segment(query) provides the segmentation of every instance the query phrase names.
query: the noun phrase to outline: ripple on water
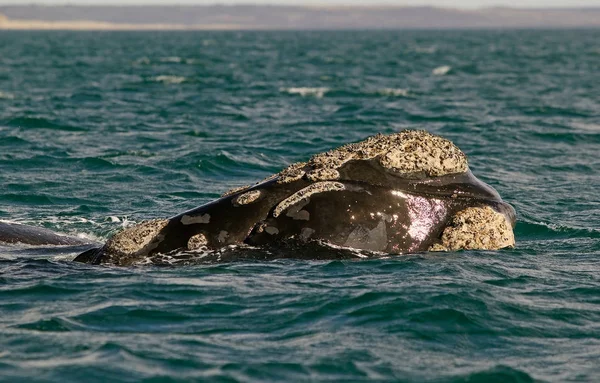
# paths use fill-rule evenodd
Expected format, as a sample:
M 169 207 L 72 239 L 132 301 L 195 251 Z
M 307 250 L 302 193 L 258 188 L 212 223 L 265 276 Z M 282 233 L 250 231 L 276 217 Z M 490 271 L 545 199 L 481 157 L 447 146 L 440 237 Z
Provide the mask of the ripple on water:
M 9 126 L 17 128 L 27 129 L 45 129 L 62 131 L 77 132 L 79 131 L 82 132 L 87 130 L 83 128 L 55 122 L 50 119 L 42 117 L 27 117 L 23 116 L 10 119 L 5 123 Z

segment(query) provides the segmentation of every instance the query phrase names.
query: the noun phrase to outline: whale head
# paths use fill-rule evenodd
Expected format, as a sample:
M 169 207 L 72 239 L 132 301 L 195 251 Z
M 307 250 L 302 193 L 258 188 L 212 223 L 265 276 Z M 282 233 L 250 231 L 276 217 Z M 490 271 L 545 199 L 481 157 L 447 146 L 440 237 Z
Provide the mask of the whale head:
M 387 135 L 378 135 L 314 156 L 307 161 L 293 164 L 280 172 L 252 186 L 232 190 L 216 200 L 168 219 L 148 221 L 117 233 L 102 247 L 80 255 L 76 260 L 93 263 L 132 264 L 144 257 L 181 251 L 219 250 L 231 245 L 277 246 L 292 242 L 299 244 L 318 243 L 331 246 L 391 254 L 400 254 L 426 251 L 493 250 L 514 246 L 515 211 L 493 188 L 475 177 L 469 168 L 466 155 L 449 140 L 421 130 L 409 130 Z M 278 253 L 292 257 L 299 256 L 296 251 Z M 303 258 L 322 252 L 308 252 Z
M 308 162 L 293 164 L 276 176 L 274 181 L 280 184 L 308 184 L 278 204 L 273 213 L 263 224 L 284 237 L 288 233 L 311 233 L 310 238 L 317 237 L 335 245 L 391 253 L 471 249 L 493 250 L 514 246 L 515 211 L 493 188 L 475 177 L 469 168 L 466 155 L 450 141 L 422 130 L 408 130 L 389 135 L 377 135 L 360 142 L 343 146 L 337 149 L 313 156 Z M 250 243 L 265 243 L 272 239 L 262 233 Z M 302 216 L 307 222 L 298 222 Z

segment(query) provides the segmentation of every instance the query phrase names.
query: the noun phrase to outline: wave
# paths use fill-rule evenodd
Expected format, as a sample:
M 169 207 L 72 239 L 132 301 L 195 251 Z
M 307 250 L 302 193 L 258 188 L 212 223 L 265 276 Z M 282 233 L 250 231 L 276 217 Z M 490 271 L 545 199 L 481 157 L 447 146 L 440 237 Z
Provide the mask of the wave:
M 285 92 L 289 94 L 296 94 L 305 97 L 310 96 L 318 98 L 321 98 L 332 89 L 325 87 L 291 87 L 289 88 L 281 88 L 280 91 Z
M 452 69 L 451 66 L 445 65 L 443 66 L 439 66 L 432 70 L 432 74 L 438 76 L 442 76 L 447 74 Z
M 24 225 L 47 228 L 59 235 L 75 237 L 90 243 L 104 243 L 110 234 L 122 229 L 131 227 L 139 222 L 126 215 L 122 216 L 109 215 L 99 219 L 94 219 L 77 216 L 48 216 L 41 219 L 0 219 L 1 223 Z
M 437 46 L 433 45 L 434 46 L 414 46 L 413 49 L 415 52 L 420 53 L 432 54 L 437 52 L 438 49 Z
M 14 99 L 14 95 L 13 94 L 0 91 L 0 99 Z
M 187 78 L 182 76 L 168 75 L 158 75 L 160 76 L 152 77 L 153 82 L 158 82 L 166 84 L 179 84 L 184 82 L 187 81 Z
M 533 221 L 529 222 L 523 221 L 518 221 L 515 230 L 515 235 L 518 237 L 530 239 L 553 239 L 576 238 L 591 238 L 595 239 L 600 238 L 600 230 L 597 229 L 572 227 L 553 223 L 549 223 L 538 221 Z
M 408 97 L 409 93 L 408 89 L 398 88 L 384 88 L 376 91 L 374 92 L 377 94 L 385 96 L 404 97 Z
M 0 147 L 4 146 L 8 148 L 13 149 L 17 148 L 19 146 L 31 145 L 31 142 L 24 139 L 20 137 L 14 136 L 4 136 L 6 137 L 2 137 L 2 139 L 0 142 Z M 8 153 L 4 152 L 5 156 Z M 0 154 L 0 159 L 2 159 L 2 157 Z M 0 127 L 1 129 L 1 124 Z
M 596 125 L 588 125 L 586 132 L 530 132 L 531 136 L 537 141 L 546 141 L 558 143 L 579 144 L 579 143 L 586 144 L 596 144 L 600 143 L 600 126 Z M 584 129 L 582 125 L 578 125 L 576 128 Z M 596 131 L 593 129 L 599 129 Z
M 379 88 L 374 89 L 364 88 L 355 90 L 339 89 L 334 89 L 326 87 L 292 87 L 288 88 L 280 88 L 280 91 L 283 92 L 294 95 L 299 95 L 303 97 L 309 97 L 322 98 L 326 96 L 341 96 L 358 97 L 373 96 L 396 97 L 410 97 L 409 90 L 405 88 Z
M 600 132 L 600 123 L 590 123 L 579 121 L 570 121 L 570 126 L 580 130 L 587 131 L 595 133 Z
M 167 56 L 165 57 L 156 58 L 152 59 L 148 57 L 142 57 L 135 60 L 132 63 L 133 66 L 151 66 L 155 64 L 176 64 L 193 65 L 200 64 L 204 61 L 194 58 L 185 58 L 177 56 Z
M 198 159 L 195 157 L 190 159 L 196 162 L 196 166 L 204 175 L 225 176 L 246 176 L 251 175 L 253 171 L 259 171 L 268 173 L 273 171 L 271 162 L 266 158 L 258 154 L 244 153 L 234 154 L 226 151 L 222 151 L 217 154 L 210 156 L 203 156 Z
M 147 57 L 142 57 L 140 58 L 139 58 L 134 61 L 133 60 L 133 65 L 150 65 L 151 63 L 150 59 Z
M 30 222 L 27 224 L 50 224 L 55 227 L 60 228 L 65 225 L 67 226 L 82 225 L 91 226 L 95 228 L 106 228 L 108 224 L 111 229 L 115 229 L 114 224 L 121 224 L 116 227 L 119 228 L 125 228 L 130 227 L 138 223 L 138 221 L 132 219 L 128 216 L 123 216 L 109 215 L 100 220 L 101 221 L 78 216 L 51 216 L 45 217 L 42 221 Z M 78 233 L 76 232 L 69 235 L 78 235 L 87 236 L 89 233 Z M 97 237 L 92 238 L 103 240 L 103 238 Z
M 480 383 L 495 382 L 510 382 L 521 383 L 536 382 L 530 375 L 523 371 L 502 365 L 498 365 L 486 370 L 478 371 L 467 374 L 461 376 L 457 376 L 450 380 L 449 381 L 456 383 L 464 382 L 475 383 L 482 382 Z
M 83 128 L 55 122 L 43 117 L 31 116 L 23 116 L 10 119 L 6 124 L 9 126 L 13 127 L 32 128 L 47 129 L 65 131 L 78 132 L 87 131 Z
M 171 56 L 169 57 L 164 57 L 159 59 L 160 62 L 167 63 L 181 63 L 185 60 L 180 57 L 176 56 Z

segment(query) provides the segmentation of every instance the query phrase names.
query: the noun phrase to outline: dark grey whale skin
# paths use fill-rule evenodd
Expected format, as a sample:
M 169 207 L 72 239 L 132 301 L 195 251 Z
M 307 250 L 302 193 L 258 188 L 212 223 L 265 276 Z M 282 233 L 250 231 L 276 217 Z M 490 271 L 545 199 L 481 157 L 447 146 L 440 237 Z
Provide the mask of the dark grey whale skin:
M 340 178 L 334 181 L 323 181 L 344 184 L 344 190 L 325 191 L 311 195 L 300 202 L 291 205 L 275 218 L 274 211 L 278 204 L 295 193 L 315 183 L 304 178 L 288 183 L 279 183 L 276 177 L 231 195 L 223 197 L 194 209 L 172 217 L 158 235 L 162 239 L 149 250 L 130 255 L 121 255 L 116 258 L 105 252 L 105 247 L 88 250 L 77 257 L 75 261 L 95 264 L 106 263 L 122 265 L 130 265 L 148 256 L 186 250 L 190 237 L 200 233 L 205 236 L 207 249 L 218 249 L 237 244 L 272 245 L 292 239 L 302 242 L 321 240 L 338 246 L 396 254 L 426 251 L 437 241 L 455 213 L 469 207 L 490 207 L 503 214 L 514 227 L 515 211 L 510 205 L 504 202 L 493 188 L 477 179 L 468 169 L 465 173 L 435 177 L 424 177 L 417 179 L 408 179 L 392 170 L 384 168 L 376 159 L 349 161 L 339 168 Z M 252 203 L 240 206 L 234 203 L 236 197 L 253 190 L 261 190 L 261 196 Z M 205 216 L 210 215 L 208 222 L 189 224 L 189 218 Z M 297 210 L 305 210 L 303 214 L 297 214 Z
M 73 246 L 88 244 L 86 241 L 73 237 L 65 236 L 57 234 L 50 230 L 32 226 L 13 223 L 8 223 L 0 222 L 0 243 L 13 244 L 20 243 L 30 245 L 50 245 Z

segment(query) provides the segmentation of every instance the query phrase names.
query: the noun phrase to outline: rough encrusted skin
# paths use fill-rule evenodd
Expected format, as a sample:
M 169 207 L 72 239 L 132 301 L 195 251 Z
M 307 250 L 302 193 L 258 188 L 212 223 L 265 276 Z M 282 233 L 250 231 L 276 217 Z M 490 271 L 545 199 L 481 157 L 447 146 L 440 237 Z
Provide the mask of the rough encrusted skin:
M 125 229 L 119 232 L 109 239 L 106 244 L 107 249 L 116 250 L 125 253 L 135 253 L 150 243 L 150 242 L 168 223 L 168 219 L 156 219 L 143 222 L 134 226 Z
M 407 178 L 417 178 L 441 176 L 451 174 L 463 173 L 469 170 L 466 155 L 450 141 L 422 130 L 406 130 L 399 133 L 388 135 L 379 134 L 357 143 L 346 145 L 328 152 L 315 155 L 306 163 L 295 163 L 278 174 L 278 183 L 289 183 L 304 177 L 313 182 L 319 181 L 334 180 L 340 178 L 337 170 L 347 162 L 353 160 L 366 160 L 377 158 L 382 166 L 398 173 Z
M 345 188 L 344 184 L 338 182 L 328 181 L 322 181 L 310 185 L 307 187 L 300 190 L 284 200 L 279 203 L 275 208 L 273 212 L 273 217 L 277 217 L 284 211 L 291 206 L 295 205 L 303 199 L 309 197 L 314 194 L 319 193 L 330 191 L 337 191 L 344 190 Z
M 250 185 L 244 185 L 246 186 L 236 187 L 231 189 L 222 194 L 221 197 L 227 197 L 233 195 L 237 193 L 242 192 L 250 188 L 252 186 Z
M 306 173 L 304 169 L 306 168 L 306 163 L 300 162 L 289 166 L 278 174 L 278 183 L 283 184 L 290 183 L 298 180 L 302 178 Z
M 324 168 L 316 168 L 306 173 L 306 178 L 311 181 L 315 182 L 320 181 L 331 180 L 335 180 L 339 179 L 340 175 L 336 169 Z
M 261 191 L 259 190 L 252 190 L 239 195 L 233 199 L 234 206 L 238 206 L 247 205 L 256 201 L 261 195 Z
M 480 250 L 496 250 L 507 247 L 514 247 L 515 241 L 512 225 L 508 221 L 504 215 L 496 211 L 488 206 L 483 207 L 471 207 L 463 210 L 454 215 L 449 226 L 445 228 L 441 238 L 441 243 L 433 245 L 429 250 L 434 251 Z
M 197 250 L 207 246 L 208 242 L 207 239 L 204 234 L 200 233 L 196 234 L 189 238 L 187 245 L 188 250 Z
M 466 157 L 464 153 L 450 141 L 423 131 L 400 132 L 400 139 L 394 142 L 394 147 L 380 157 L 380 163 L 385 167 L 398 172 L 409 178 L 433 177 L 466 172 L 468 168 Z
M 120 257 L 129 257 L 134 256 L 146 250 L 148 246 L 152 246 L 152 242 L 159 240 L 159 234 L 164 227 L 169 223 L 169 219 L 156 219 L 149 220 L 123 230 L 117 233 L 108 240 L 102 250 L 110 258 L 117 256 Z

